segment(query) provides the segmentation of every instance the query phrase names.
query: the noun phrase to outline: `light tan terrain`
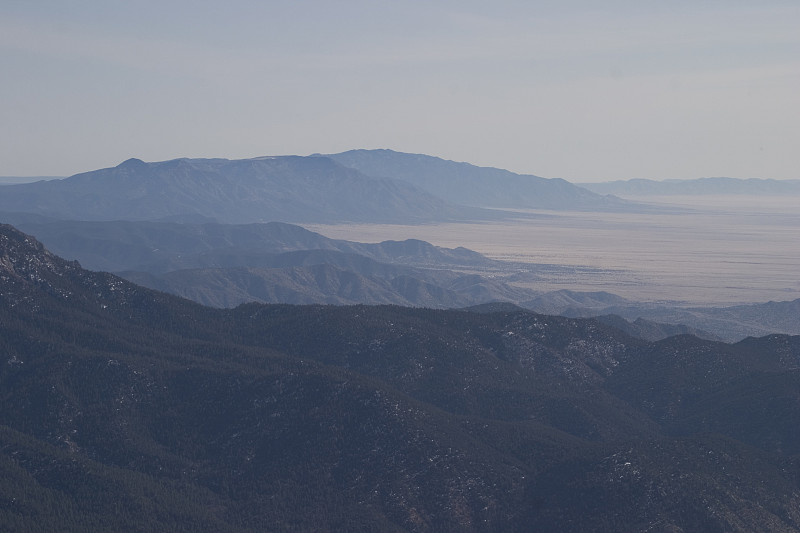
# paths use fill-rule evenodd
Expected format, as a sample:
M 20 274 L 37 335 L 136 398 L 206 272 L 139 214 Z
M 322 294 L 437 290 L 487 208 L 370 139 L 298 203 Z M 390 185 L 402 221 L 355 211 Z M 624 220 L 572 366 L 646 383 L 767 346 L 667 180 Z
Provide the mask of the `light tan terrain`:
M 695 305 L 715 305 L 800 299 L 800 197 L 699 196 L 695 197 L 662 196 L 657 198 L 631 198 L 637 200 L 689 209 L 658 214 L 527 211 L 517 220 L 494 223 L 415 225 L 309 225 L 305 226 L 328 237 L 368 242 L 417 238 L 445 247 L 463 246 L 500 260 L 568 267 L 536 269 L 536 275 L 519 275 L 516 284 L 544 291 L 566 288 L 581 291 L 607 291 L 638 301 L 669 301 Z

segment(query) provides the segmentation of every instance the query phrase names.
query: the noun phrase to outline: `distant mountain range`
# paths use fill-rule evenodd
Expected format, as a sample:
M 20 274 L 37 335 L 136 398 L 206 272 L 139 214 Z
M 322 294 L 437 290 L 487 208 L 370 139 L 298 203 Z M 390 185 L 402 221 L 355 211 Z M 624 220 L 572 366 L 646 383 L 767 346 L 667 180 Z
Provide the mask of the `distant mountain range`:
M 257 158 L 248 160 L 182 159 L 151 164 L 133 159 L 116 166 L 59 180 L 0 187 L 0 219 L 24 230 L 0 223 L 0 531 L 155 531 L 244 533 L 254 531 L 649 531 L 800 532 L 800 336 L 767 333 L 800 333 L 800 300 L 720 308 L 677 308 L 633 302 L 607 292 L 556 291 L 543 294 L 514 284 L 554 265 L 504 263 L 463 248 L 448 249 L 417 240 L 364 243 L 331 239 L 290 223 L 415 223 L 498 219 L 523 209 L 617 210 L 648 209 L 563 182 L 386 150 L 360 150 L 326 156 Z
M 269 303 L 388 304 L 434 307 L 460 307 L 492 300 L 532 297 L 533 291 L 515 288 L 479 275 L 474 271 L 497 270 L 499 263 L 464 248 L 444 249 L 419 240 L 393 241 L 371 244 L 329 239 L 294 225 L 280 223 L 236 225 L 117 221 L 103 222 L 50 220 L 35 215 L 5 214 L 3 218 L 13 221 L 66 258 L 77 260 L 90 269 L 116 272 L 140 284 L 186 297 L 207 305 L 230 307 L 253 301 Z
M 448 162 L 437 158 L 385 151 L 342 154 L 338 156 L 286 156 L 236 160 L 214 159 L 182 159 L 153 163 L 130 159 L 115 167 L 75 175 L 65 179 L 4 186 L 0 199 L 0 210 L 26 212 L 62 219 L 85 220 L 135 220 L 214 221 L 226 223 L 272 222 L 313 223 L 344 222 L 414 223 L 498 218 L 505 215 L 478 207 L 621 209 L 632 205 L 620 200 L 595 194 L 561 180 L 551 180 Z M 360 154 L 375 164 L 370 167 L 354 157 Z M 419 162 L 409 170 L 406 160 Z M 453 167 L 457 172 L 439 173 Z M 472 197 L 463 196 L 464 191 L 472 191 Z M 349 167 L 348 162 L 368 169 Z
M 771 302 L 720 307 L 674 307 L 650 305 L 631 302 L 620 305 L 611 305 L 601 310 L 590 310 L 573 307 L 562 312 L 566 316 L 595 316 L 599 314 L 615 314 L 631 320 L 642 319 L 670 324 L 683 324 L 701 331 L 711 332 L 719 338 L 727 340 L 738 340 L 748 336 L 757 337 L 779 332 L 794 334 L 800 334 L 800 298 L 792 301 Z
M 452 203 L 469 206 L 499 208 L 574 209 L 603 210 L 630 209 L 633 204 L 611 196 L 599 195 L 561 179 L 517 174 L 503 169 L 475 166 L 467 163 L 450 161 L 426 155 L 403 153 L 390 150 L 353 150 L 326 156 L 345 166 L 356 169 L 368 175 L 402 180 Z
M 498 264 L 477 253 L 463 248 L 445 249 L 420 240 L 393 241 L 371 244 L 331 239 L 296 225 L 277 222 L 237 225 L 233 224 L 124 221 L 65 221 L 24 214 L 0 212 L 0 217 L 33 234 L 55 252 L 67 258 L 79 260 L 88 269 L 115 272 L 125 270 L 138 270 L 157 273 L 189 268 L 244 266 L 282 266 L 275 256 L 289 252 L 310 251 L 355 254 L 376 261 L 412 266 L 467 266 L 479 268 Z
M 0 176 L 0 186 L 5 185 L 19 184 L 28 183 L 45 180 L 63 179 L 66 176 L 27 176 L 23 177 L 19 176 Z
M 732 342 L 748 337 L 758 337 L 775 333 L 800 334 L 800 300 L 749 304 L 720 307 L 688 307 L 636 302 L 605 292 L 581 292 L 560 290 L 544 294 L 519 304 L 524 307 L 539 312 L 574 317 L 596 317 L 620 328 L 630 334 L 651 340 L 677 334 L 693 334 L 706 339 L 719 339 Z M 629 322 L 626 326 L 618 321 L 622 318 Z
M 596 183 L 579 183 L 580 186 L 596 193 L 626 196 L 695 195 L 788 195 L 800 195 L 800 180 L 750 179 L 741 179 L 721 177 L 684 180 L 668 180 L 658 181 L 646 179 L 635 179 Z
M 255 531 L 651 531 L 800 532 L 800 438 L 800 337 L 777 335 L 727 345 L 683 335 L 653 343 L 639 340 L 596 320 L 547 316 L 503 306 L 462 311 L 396 307 L 243 305 L 231 310 L 214 309 L 138 286 L 110 274 L 87 271 L 48 252 L 39 242 L 5 224 L 0 229 L 0 531 L 152 531 L 245 533 Z
M 514 284 L 523 267 L 534 276 L 540 265 L 505 264 L 464 248 L 446 249 L 416 239 L 367 244 L 328 238 L 295 225 L 280 223 L 235 225 L 210 223 L 61 221 L 28 214 L 0 213 L 1 218 L 36 236 L 58 255 L 77 261 L 89 269 L 115 272 L 138 284 L 179 295 L 214 307 L 233 307 L 246 302 L 309 304 L 389 304 L 436 308 L 458 308 L 493 302 L 507 302 L 541 313 L 580 317 L 616 315 L 616 326 L 633 335 L 652 341 L 685 332 L 705 338 L 731 341 L 774 333 L 800 334 L 800 300 L 728 307 L 687 308 L 634 302 L 606 292 L 580 292 L 565 290 L 542 293 Z M 627 327 L 619 321 L 621 316 L 627 321 Z
M 356 150 L 332 155 L 269 157 L 244 160 L 182 159 L 150 164 L 132 158 L 117 167 L 79 174 L 65 179 L 4 186 L 0 195 L 0 219 L 30 232 L 61 256 L 78 260 L 86 268 L 120 273 L 130 280 L 221 308 L 254 301 L 268 303 L 390 304 L 443 308 L 463 307 L 492 302 L 508 302 L 541 312 L 574 316 L 618 315 L 631 323 L 630 330 L 651 339 L 677 332 L 667 327 L 633 327 L 637 319 L 664 325 L 681 326 L 702 337 L 732 341 L 770 333 L 800 333 L 800 319 L 793 301 L 726 308 L 687 309 L 639 304 L 605 293 L 554 292 L 545 294 L 520 286 L 517 280 L 536 278 L 537 265 L 506 265 L 462 248 L 448 250 L 415 240 L 369 244 L 333 240 L 292 225 L 273 221 L 415 223 L 496 219 L 520 214 L 513 209 L 639 209 L 635 204 L 594 193 L 561 180 L 528 176 L 421 155 L 382 150 Z M 623 184 L 667 190 L 729 191 L 754 189 L 789 191 L 793 183 L 770 180 L 730 180 L 721 178 L 678 182 L 629 181 Z
M 116 167 L 79 174 L 65 179 L 6 186 L 0 199 L 0 209 L 33 213 L 64 219 L 85 220 L 202 220 L 237 223 L 281 221 L 288 222 L 374 221 L 410 223 L 446 219 L 460 219 L 481 216 L 478 210 L 453 206 L 402 181 L 369 177 L 355 170 L 344 167 L 327 158 L 286 156 L 233 161 L 218 159 L 181 159 L 157 163 L 147 163 L 132 158 Z

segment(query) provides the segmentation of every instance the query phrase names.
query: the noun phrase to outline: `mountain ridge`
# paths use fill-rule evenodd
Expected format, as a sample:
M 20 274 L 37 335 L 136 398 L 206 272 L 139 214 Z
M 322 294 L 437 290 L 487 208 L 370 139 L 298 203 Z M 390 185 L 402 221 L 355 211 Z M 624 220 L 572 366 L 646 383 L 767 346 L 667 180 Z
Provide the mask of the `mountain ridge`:
M 552 291 L 544 294 L 515 285 L 520 266 L 497 262 L 463 248 L 446 249 L 416 240 L 361 243 L 327 238 L 295 225 L 281 223 L 224 225 L 214 223 L 57 221 L 30 214 L 0 213 L 0 219 L 15 222 L 20 228 L 36 236 L 59 255 L 81 262 L 88 269 L 118 272 L 150 287 L 164 289 L 183 296 L 194 295 L 208 305 L 229 306 L 249 300 L 276 303 L 355 303 L 417 305 L 437 307 L 465 306 L 494 301 L 508 301 L 541 313 L 581 317 L 615 314 L 635 323 L 617 325 L 650 339 L 680 331 L 731 341 L 774 333 L 799 334 L 798 301 L 765 303 L 723 307 L 690 308 L 633 302 L 607 292 Z M 315 277 L 291 269 L 313 264 L 329 264 L 337 269 L 321 279 L 333 279 L 351 272 L 368 293 L 382 296 L 359 301 L 322 293 Z M 410 275 L 420 284 L 434 284 L 445 298 L 438 304 L 420 292 L 421 299 L 408 299 L 399 283 L 391 287 L 391 278 Z M 214 278 L 215 287 L 206 290 L 190 285 L 201 280 L 193 269 L 218 269 L 206 273 Z M 286 283 L 286 298 L 274 299 L 277 291 L 252 290 L 263 286 L 267 278 L 278 284 Z M 224 279 L 223 267 L 262 269 Z M 303 290 L 297 280 L 306 279 L 310 284 Z M 175 272 L 162 281 L 153 276 L 165 276 L 169 272 Z M 535 273 L 537 265 L 524 267 Z M 683 331 L 667 327 L 684 325 Z M 177 271 L 186 271 L 183 281 Z M 266 272 L 264 268 L 287 270 Z M 296 301 L 289 295 L 301 295 Z
M 783 180 L 756 178 L 746 178 L 709 177 L 703 178 L 679 180 L 671 179 L 659 181 L 641 178 L 594 183 L 577 183 L 577 185 L 600 194 L 628 195 L 633 196 L 708 195 L 728 194 L 741 195 L 782 195 L 786 194 L 795 195 L 800 194 L 800 180 Z
M 189 159 L 185 158 L 153 163 L 130 159 L 115 167 L 78 174 L 64 179 L 6 186 L 0 199 L 0 210 L 29 212 L 64 219 L 87 220 L 150 220 L 197 216 L 210 217 L 219 221 L 237 223 L 278 221 L 289 222 L 376 221 L 405 222 L 475 218 L 491 216 L 490 212 L 451 205 L 402 181 L 371 177 L 322 157 L 281 156 L 251 160 Z
M 412 154 L 383 149 L 379 150 L 354 150 L 326 156 L 344 165 L 361 171 L 365 174 L 403 180 L 446 200 L 453 203 L 477 207 L 524 209 L 590 209 L 603 210 L 634 208 L 635 204 L 613 197 L 600 195 L 561 179 L 518 174 L 502 169 L 475 166 L 468 163 L 450 161 L 422 154 Z
M 6 225 L 0 225 L 0 386 L 0 529 L 76 531 L 95 529 L 250 532 L 268 530 L 511 531 L 640 531 L 658 525 L 663 531 L 800 531 L 796 422 L 800 417 L 800 337 L 775 335 L 728 345 L 683 335 L 655 343 L 638 340 L 598 321 L 541 315 L 508 307 L 483 313 L 384 306 L 303 306 L 244 304 L 232 310 L 217 310 L 131 284 L 113 275 L 87 271 L 46 251 L 38 242 Z
M 355 150 L 341 154 L 304 156 L 267 156 L 241 160 L 184 158 L 149 163 L 132 157 L 114 167 L 76 174 L 67 178 L 3 186 L 0 210 L 29 212 L 61 219 L 86 220 L 196 220 L 202 217 L 224 223 L 270 222 L 315 223 L 351 222 L 418 223 L 442 221 L 492 220 L 509 216 L 503 209 L 631 210 L 647 208 L 610 196 L 599 195 L 560 179 L 521 175 L 501 169 L 479 167 L 418 154 L 406 154 L 389 150 Z

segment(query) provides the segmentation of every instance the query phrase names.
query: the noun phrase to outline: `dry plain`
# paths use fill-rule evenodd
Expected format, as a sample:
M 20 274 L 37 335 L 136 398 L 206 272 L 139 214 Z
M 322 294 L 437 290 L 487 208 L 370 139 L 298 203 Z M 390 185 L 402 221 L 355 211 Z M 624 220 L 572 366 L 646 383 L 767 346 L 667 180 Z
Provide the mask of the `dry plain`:
M 533 276 L 515 276 L 516 284 L 542 291 L 568 289 L 580 291 L 606 291 L 641 302 L 668 302 L 687 305 L 719 305 L 800 299 L 800 197 L 705 196 L 690 197 L 668 196 L 630 199 L 666 208 L 660 213 L 624 213 L 537 211 L 519 212 L 519 218 L 491 223 L 457 223 L 422 225 L 387 225 L 365 224 L 312 225 L 305 226 L 328 237 L 366 242 L 414 238 L 451 248 L 461 246 L 480 252 L 492 258 L 530 266 Z

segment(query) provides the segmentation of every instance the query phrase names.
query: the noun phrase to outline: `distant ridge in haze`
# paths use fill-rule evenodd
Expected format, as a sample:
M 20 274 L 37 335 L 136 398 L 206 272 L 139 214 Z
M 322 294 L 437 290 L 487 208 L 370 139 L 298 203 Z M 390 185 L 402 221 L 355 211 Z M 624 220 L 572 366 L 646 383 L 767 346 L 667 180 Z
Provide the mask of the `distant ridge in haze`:
M 0 210 L 32 213 L 60 219 L 83 220 L 125 220 L 214 221 L 224 223 L 244 223 L 277 221 L 293 223 L 388 223 L 411 224 L 435 222 L 496 219 L 508 216 L 502 209 L 537 209 L 607 211 L 653 208 L 642 206 L 611 196 L 600 195 L 561 179 L 549 179 L 444 160 L 436 157 L 383 150 L 355 150 L 333 155 L 259 157 L 240 160 L 183 158 L 149 164 L 133 157 L 114 167 L 77 174 L 68 178 L 4 186 L 0 202 Z
M 450 161 L 426 155 L 405 153 L 383 149 L 379 150 L 354 150 L 327 156 L 343 165 L 356 169 L 368 175 L 402 180 L 452 203 L 477 207 L 533 209 L 583 209 L 606 210 L 630 208 L 630 204 L 618 198 L 601 195 L 557 178 L 549 179 L 531 175 L 522 175 L 496 168 L 474 166 L 467 163 Z
M 706 195 L 723 194 L 746 195 L 800 195 L 800 180 L 755 179 L 757 178 L 743 179 L 720 177 L 711 177 L 687 180 L 670 180 L 658 181 L 647 179 L 638 179 L 624 180 L 596 183 L 579 183 L 580 186 L 600 194 L 607 194 L 635 196 L 678 195 Z
M 195 220 L 201 217 L 227 223 L 268 222 L 272 221 L 318 223 L 345 222 L 412 223 L 486 217 L 488 212 L 452 205 L 404 181 L 371 177 L 323 157 L 281 156 L 242 160 L 208 159 L 181 159 L 151 163 L 132 158 L 115 167 L 75 175 L 65 179 L 7 186 L 0 197 L 0 210 L 34 213 L 62 219 L 87 220 Z
M 0 221 L 9 222 L 42 241 L 53 253 L 79 262 L 88 269 L 118 272 L 137 283 L 191 298 L 208 305 L 227 307 L 247 301 L 282 303 L 394 304 L 431 307 L 458 307 L 489 302 L 511 302 L 540 313 L 580 317 L 616 314 L 635 323 L 616 326 L 650 340 L 682 332 L 730 342 L 771 333 L 800 334 L 800 300 L 723 307 L 691 308 L 635 302 L 607 292 L 552 291 L 543 293 L 516 285 L 518 269 L 463 248 L 447 249 L 414 239 L 368 243 L 331 239 L 293 224 L 277 223 L 236 225 L 121 221 L 98 222 L 53 220 L 37 215 L 0 212 Z M 538 265 L 530 265 L 526 276 L 536 272 Z
M 5 185 L 22 184 L 27 183 L 31 183 L 39 181 L 48 181 L 56 179 L 63 179 L 65 176 L 0 176 L 0 186 Z
M 108 271 L 137 270 L 158 273 L 181 269 L 238 266 L 264 266 L 267 256 L 310 250 L 338 252 L 359 255 L 373 260 L 397 265 L 447 267 L 460 266 L 485 267 L 495 263 L 482 255 L 464 248 L 446 249 L 420 240 L 386 241 L 379 243 L 367 243 L 330 239 L 296 225 L 278 222 L 236 225 L 209 223 L 202 224 L 140 221 L 61 221 L 30 215 L 0 212 L 0 220 L 11 223 L 31 234 L 60 256 L 79 261 L 87 269 Z

